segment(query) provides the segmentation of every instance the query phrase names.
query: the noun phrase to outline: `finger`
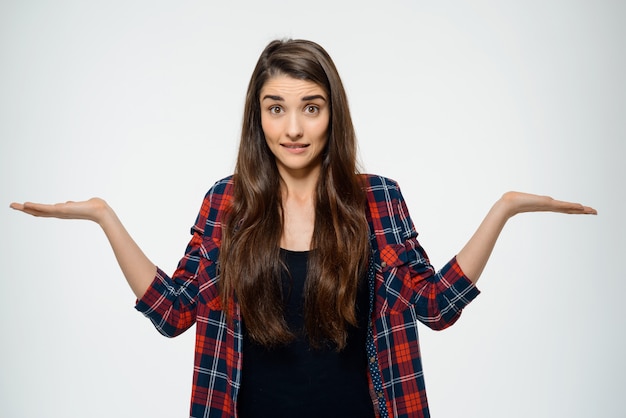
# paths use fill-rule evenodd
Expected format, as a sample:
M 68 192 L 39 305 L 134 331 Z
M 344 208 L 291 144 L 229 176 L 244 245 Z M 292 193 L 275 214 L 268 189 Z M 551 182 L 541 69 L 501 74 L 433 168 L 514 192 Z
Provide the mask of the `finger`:
M 560 211 L 570 214 L 592 214 L 596 216 L 597 212 L 593 207 L 585 206 L 579 203 L 574 203 L 562 201 L 554 201 Z
M 22 204 L 16 204 L 14 208 L 30 215 L 40 217 L 63 217 L 64 213 L 55 205 L 44 204 L 29 202 L 25 202 Z
M 587 214 L 596 215 L 598 214 L 597 210 L 591 207 L 585 206 L 583 206 L 584 209 L 582 213 Z
M 10 204 L 10 208 L 27 213 L 29 213 L 33 211 L 37 211 L 38 213 L 38 208 L 35 206 L 38 204 L 34 204 L 29 202 L 21 203 L 16 203 L 14 202 Z
M 19 210 L 19 211 L 23 210 L 23 205 L 19 203 L 13 202 L 10 204 L 10 208 L 15 210 Z

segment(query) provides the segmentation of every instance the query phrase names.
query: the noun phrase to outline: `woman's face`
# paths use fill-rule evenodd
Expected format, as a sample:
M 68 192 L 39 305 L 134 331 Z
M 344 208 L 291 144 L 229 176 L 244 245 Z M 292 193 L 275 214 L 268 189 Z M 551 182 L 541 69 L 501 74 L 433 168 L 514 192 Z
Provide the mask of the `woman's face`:
M 322 154 L 328 140 L 328 130 L 330 114 L 330 105 L 328 96 L 321 86 L 311 81 L 297 79 L 284 75 L 279 75 L 269 79 L 262 88 L 260 94 L 261 122 L 267 145 L 275 157 L 278 169 L 281 177 L 301 178 L 319 174 L 322 158 Z

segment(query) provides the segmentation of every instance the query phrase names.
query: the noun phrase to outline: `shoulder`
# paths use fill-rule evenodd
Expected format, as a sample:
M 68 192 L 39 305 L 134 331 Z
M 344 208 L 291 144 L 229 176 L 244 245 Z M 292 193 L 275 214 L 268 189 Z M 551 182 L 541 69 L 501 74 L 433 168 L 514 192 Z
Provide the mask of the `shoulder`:
M 394 180 L 383 176 L 372 174 L 361 174 L 360 177 L 363 189 L 367 196 L 368 201 L 394 200 L 400 197 L 400 189 L 398 183 Z
M 396 181 L 382 176 L 369 174 L 361 175 L 363 187 L 367 199 L 366 208 L 366 217 L 370 226 L 372 237 L 376 238 L 374 245 L 380 248 L 389 244 L 401 244 L 407 239 L 416 234 L 404 199 L 400 191 L 400 187 Z
M 233 181 L 234 176 L 230 175 L 217 181 L 213 185 L 209 190 L 206 195 L 207 197 L 211 197 L 215 195 L 224 196 L 228 196 L 232 195 Z
M 224 213 L 230 206 L 233 194 L 233 176 L 231 175 L 220 180 L 214 183 L 206 193 L 203 200 L 202 204 L 192 231 L 203 232 L 208 233 L 207 226 L 213 227 L 221 223 L 220 221 Z
M 233 196 L 233 180 L 234 176 L 230 175 L 214 183 L 205 195 L 203 206 L 209 207 L 213 209 L 222 211 L 224 209 L 230 204 Z

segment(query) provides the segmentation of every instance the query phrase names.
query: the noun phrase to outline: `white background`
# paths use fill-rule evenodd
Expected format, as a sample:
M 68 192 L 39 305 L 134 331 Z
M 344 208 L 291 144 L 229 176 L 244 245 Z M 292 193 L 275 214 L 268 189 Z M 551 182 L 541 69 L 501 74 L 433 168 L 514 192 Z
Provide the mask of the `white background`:
M 434 417 L 624 417 L 623 390 L 626 385 L 624 242 L 626 101 L 626 5 L 619 1 L 376 1 L 259 2 L 141 1 L 5 1 L 0 1 L 0 202 L 0 270 L 0 414 L 4 417 L 178 417 L 188 415 L 194 344 L 193 330 L 172 341 L 160 336 L 134 308 L 134 299 L 99 228 L 87 222 L 37 219 L 9 210 L 10 201 L 56 202 L 102 196 L 111 204 L 148 256 L 166 271 L 172 272 L 188 241 L 188 233 L 206 189 L 233 170 L 246 85 L 259 53 L 272 38 L 307 38 L 322 44 L 335 60 L 349 93 L 364 169 L 399 180 L 424 247 L 439 268 L 463 246 L 493 202 L 506 190 L 515 189 L 583 202 L 599 209 L 597 218 L 531 213 L 510 220 L 479 283 L 482 293 L 454 327 L 439 334 L 422 327 L 421 340 L 431 412 Z

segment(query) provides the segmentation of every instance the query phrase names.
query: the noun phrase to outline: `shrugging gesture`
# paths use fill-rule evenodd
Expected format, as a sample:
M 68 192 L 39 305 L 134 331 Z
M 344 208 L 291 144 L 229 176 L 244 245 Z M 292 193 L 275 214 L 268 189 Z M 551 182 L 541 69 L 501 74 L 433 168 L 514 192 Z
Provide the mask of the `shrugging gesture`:
M 329 55 L 321 46 L 306 40 L 274 41 L 267 45 L 260 57 L 248 85 L 236 174 L 216 183 L 206 196 L 185 255 L 172 278 L 156 268 L 135 243 L 109 205 L 101 199 L 54 204 L 12 203 L 12 208 L 34 216 L 95 221 L 105 232 L 125 277 L 139 300 L 137 306 L 164 335 L 174 336 L 196 323 L 195 363 L 190 412 L 191 417 L 323 416 L 423 418 L 429 416 L 415 319 L 439 330 L 452 325 L 478 292 L 472 282 L 478 281 L 506 221 L 518 213 L 543 211 L 576 214 L 596 214 L 594 208 L 531 194 L 508 191 L 494 204 L 464 248 L 441 270 L 435 273 L 419 243 L 396 183 L 380 176 L 357 174 L 355 133 L 343 84 Z M 244 347 L 250 350 L 242 362 Z
M 62 219 L 81 219 L 93 221 L 100 225 L 107 236 L 122 270 L 136 296 L 141 297 L 153 278 L 157 267 L 147 258 L 128 233 L 109 205 L 103 199 L 93 198 L 86 201 L 45 204 L 28 202 L 22 203 L 12 203 L 9 207 L 37 217 L 52 217 Z M 545 196 L 519 192 L 506 192 L 492 207 L 475 233 L 459 253 L 457 259 L 467 277 L 476 282 L 480 276 L 496 243 L 498 237 L 508 219 L 518 214 L 528 212 L 554 212 L 568 214 L 598 214 L 595 209 L 581 204 L 558 200 Z

